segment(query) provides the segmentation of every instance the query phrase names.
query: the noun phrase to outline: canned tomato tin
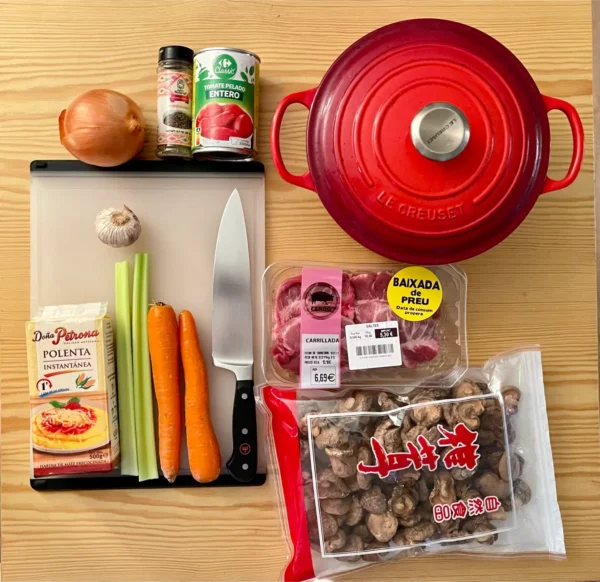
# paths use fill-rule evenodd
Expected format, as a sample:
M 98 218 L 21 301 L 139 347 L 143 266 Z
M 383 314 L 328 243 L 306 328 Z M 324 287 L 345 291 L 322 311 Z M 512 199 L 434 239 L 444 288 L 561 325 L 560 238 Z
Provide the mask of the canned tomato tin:
M 232 159 L 252 159 L 256 149 L 256 134 L 258 118 L 258 91 L 260 60 L 258 56 L 250 52 L 239 49 L 217 47 L 203 49 L 195 53 L 193 66 L 194 84 L 193 106 L 194 134 L 192 152 L 195 157 L 203 157 Z

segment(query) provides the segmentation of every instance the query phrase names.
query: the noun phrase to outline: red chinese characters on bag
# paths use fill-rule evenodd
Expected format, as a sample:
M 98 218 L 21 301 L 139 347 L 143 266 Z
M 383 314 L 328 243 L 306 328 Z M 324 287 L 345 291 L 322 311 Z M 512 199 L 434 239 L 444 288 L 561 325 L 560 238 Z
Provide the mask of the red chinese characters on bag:
M 467 516 L 472 517 L 497 511 L 502 505 L 497 496 L 488 496 L 483 499 L 479 498 L 468 499 L 466 505 L 463 500 L 450 504 L 437 504 L 433 506 L 433 512 L 434 520 L 439 523 L 453 519 L 462 519 Z
M 374 437 L 371 438 L 371 444 L 375 459 L 375 465 L 367 465 L 361 461 L 357 466 L 357 470 L 362 473 L 376 473 L 382 478 L 386 477 L 392 472 L 409 468 L 411 465 L 417 470 L 421 470 L 425 464 L 431 471 L 435 470 L 440 457 L 436 452 L 435 446 L 428 442 L 422 434 L 417 437 L 417 445 L 411 442 L 406 443 L 407 452 L 387 453 L 381 443 Z
M 480 456 L 477 452 L 479 445 L 475 443 L 477 437 L 477 433 L 468 429 L 462 422 L 455 427 L 454 432 L 447 430 L 441 425 L 437 426 L 438 430 L 444 437 L 438 440 L 438 445 L 444 447 L 450 446 L 452 448 L 444 455 L 443 460 L 444 466 L 449 470 L 456 467 L 472 470 L 476 468 Z
M 483 499 L 485 510 L 487 512 L 494 512 L 498 510 L 502 505 L 498 497 L 494 496 L 488 496 Z
M 467 506 L 463 500 L 459 501 L 451 504 L 451 511 L 452 519 L 462 519 L 466 517 L 467 513 Z
M 467 501 L 468 510 L 469 512 L 469 516 L 476 516 L 485 513 L 484 501 L 480 498 L 472 498 Z
M 419 435 L 416 440 L 416 444 L 411 442 L 406 443 L 407 452 L 398 452 L 388 453 L 383 446 L 375 437 L 371 437 L 371 444 L 375 460 L 375 465 L 367 465 L 362 461 L 357 465 L 357 470 L 362 473 L 377 473 L 381 478 L 385 478 L 392 472 L 406 469 L 412 466 L 416 470 L 420 470 L 425 466 L 431 471 L 436 470 L 440 457 L 436 451 L 436 447 L 426 439 L 423 435 Z M 441 425 L 437 425 L 437 429 L 444 436 L 436 442 L 440 447 L 450 447 L 443 457 L 443 463 L 447 470 L 456 467 L 475 469 L 480 456 L 477 452 L 479 445 L 475 444 L 477 433 L 467 428 L 463 423 L 458 423 L 455 428 L 454 432 L 446 429 Z

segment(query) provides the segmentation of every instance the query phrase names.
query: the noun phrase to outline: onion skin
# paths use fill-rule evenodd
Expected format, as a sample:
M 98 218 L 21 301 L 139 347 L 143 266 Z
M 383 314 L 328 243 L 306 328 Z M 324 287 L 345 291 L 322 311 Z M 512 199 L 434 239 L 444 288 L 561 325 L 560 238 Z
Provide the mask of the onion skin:
M 75 99 L 66 110 L 62 111 L 58 119 L 61 144 L 75 157 L 88 164 L 105 167 L 118 166 L 130 160 L 143 149 L 145 134 L 144 120 L 139 106 L 127 96 L 118 92 L 106 89 L 96 89 L 86 92 Z

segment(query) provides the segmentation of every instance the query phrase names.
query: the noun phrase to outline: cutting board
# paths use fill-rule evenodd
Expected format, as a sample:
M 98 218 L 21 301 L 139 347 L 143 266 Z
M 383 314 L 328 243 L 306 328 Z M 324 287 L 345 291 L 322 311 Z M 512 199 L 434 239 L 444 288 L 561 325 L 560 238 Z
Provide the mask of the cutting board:
M 100 169 L 75 161 L 37 161 L 31 163 L 31 311 L 33 315 L 40 306 L 108 301 L 110 315 L 114 317 L 114 264 L 118 261 L 130 261 L 132 281 L 135 252 L 147 252 L 149 256 L 149 295 L 152 302 L 160 301 L 171 304 L 177 312 L 186 308 L 194 314 L 209 372 L 211 413 L 221 450 L 223 466 L 231 454 L 232 443 L 231 430 L 235 378 L 231 373 L 212 365 L 211 352 L 212 275 L 217 233 L 224 207 L 233 189 L 237 188 L 242 199 L 249 241 L 253 295 L 255 362 L 260 362 L 261 320 L 260 284 L 265 265 L 264 167 L 259 162 L 191 162 L 135 161 L 116 169 Z M 109 207 L 121 208 L 125 204 L 135 212 L 142 224 L 142 235 L 131 247 L 115 249 L 101 243 L 95 233 L 94 220 L 99 211 Z M 182 475 L 189 474 L 185 447 L 182 453 Z M 255 364 L 255 384 L 262 383 L 260 366 Z M 264 474 L 264 458 L 259 451 L 259 472 Z M 259 425 L 259 450 L 262 432 Z

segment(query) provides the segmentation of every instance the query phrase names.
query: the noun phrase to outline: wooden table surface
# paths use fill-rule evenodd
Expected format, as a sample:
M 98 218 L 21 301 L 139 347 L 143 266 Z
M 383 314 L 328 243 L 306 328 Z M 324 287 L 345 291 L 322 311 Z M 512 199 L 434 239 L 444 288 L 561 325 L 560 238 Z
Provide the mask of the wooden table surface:
M 155 71 L 158 46 L 178 43 L 198 48 L 206 46 L 241 46 L 262 56 L 260 158 L 267 167 L 267 261 L 289 258 L 377 262 L 381 259 L 351 241 L 325 212 L 316 195 L 286 184 L 277 176 L 269 156 L 268 132 L 275 105 L 284 95 L 316 85 L 337 55 L 359 37 L 380 26 L 398 20 L 419 17 L 448 17 L 483 29 L 510 48 L 531 72 L 542 93 L 566 99 L 579 109 L 586 132 L 586 154 L 580 178 L 567 190 L 543 196 L 519 230 L 497 248 L 463 265 L 469 276 L 468 326 L 471 363 L 480 363 L 503 350 L 534 342 L 542 345 L 552 446 L 568 556 L 566 561 L 531 558 L 491 561 L 453 556 L 390 563 L 346 577 L 350 580 L 596 580 L 600 575 L 600 473 L 598 439 L 597 337 L 592 144 L 592 35 L 590 2 L 569 0 L 427 1 L 288 0 L 284 1 L 97 0 L 45 1 L 0 0 L 0 347 L 2 391 L 2 574 L 4 581 L 276 581 L 288 552 L 282 533 L 272 476 L 263 488 L 94 492 L 39 494 L 28 485 L 28 409 L 24 328 L 29 306 L 29 160 L 70 157 L 58 142 L 57 115 L 78 94 L 93 87 L 107 87 L 127 93 L 143 107 L 150 132 L 144 156 L 152 158 L 155 145 Z M 304 112 L 299 108 L 286 117 L 283 134 L 284 155 L 292 169 L 304 168 Z M 564 116 L 552 114 L 551 176 L 564 176 L 571 154 L 570 134 Z

